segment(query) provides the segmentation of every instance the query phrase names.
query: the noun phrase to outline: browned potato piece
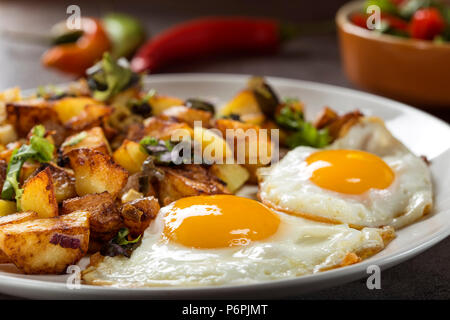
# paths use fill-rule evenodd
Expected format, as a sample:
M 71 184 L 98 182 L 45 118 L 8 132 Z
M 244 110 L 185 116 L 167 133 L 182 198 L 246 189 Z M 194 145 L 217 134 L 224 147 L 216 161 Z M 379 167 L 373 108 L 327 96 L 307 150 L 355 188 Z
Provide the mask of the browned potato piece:
M 267 165 L 270 163 L 273 147 L 273 146 L 270 140 L 270 132 L 266 135 L 264 139 L 260 139 L 260 127 L 256 125 L 248 124 L 233 120 L 227 119 L 217 119 L 215 126 L 227 139 L 234 138 L 234 142 L 228 142 L 230 143 L 234 143 L 234 150 L 235 158 L 239 164 L 248 165 Z M 227 130 L 232 130 L 233 136 L 226 135 Z M 245 159 L 245 163 L 241 162 Z
M 330 136 L 334 140 L 345 135 L 350 127 L 357 123 L 357 121 L 364 115 L 358 110 L 354 111 L 338 116 L 335 111 L 327 107 L 325 108 L 315 121 L 315 126 L 320 129 L 327 128 Z
M 79 197 L 66 200 L 62 203 L 61 215 L 65 215 L 80 210 L 86 211 L 90 213 L 89 221 L 90 219 L 91 239 L 96 240 L 107 241 L 113 237 L 122 226 L 120 215 L 113 198 L 107 191 L 99 194 L 89 194 L 82 197 Z
M 244 185 L 246 181 L 251 177 L 247 169 L 242 166 L 238 164 L 213 164 L 209 169 L 211 173 L 218 177 L 221 180 L 226 183 L 226 187 L 230 192 L 235 193 L 238 189 Z
M 97 105 L 100 103 L 92 98 L 86 97 L 68 97 L 57 100 L 54 104 L 54 108 L 58 115 L 58 116 L 62 123 L 66 123 L 67 121 L 83 112 L 86 105 Z
M 75 188 L 79 196 L 95 193 L 101 193 L 107 190 L 115 199 L 127 181 L 128 173 L 125 169 L 115 163 L 111 157 L 100 152 L 93 150 L 83 148 L 81 149 L 75 149 L 69 152 L 68 155 L 72 169 L 74 170 L 75 178 Z
M 338 116 L 338 115 L 335 111 L 328 107 L 324 107 L 322 110 L 317 116 L 314 122 L 314 126 L 319 129 L 321 129 L 329 125 L 336 120 L 337 120 Z
M 55 196 L 58 203 L 59 203 L 66 199 L 72 198 L 77 196 L 75 188 L 75 178 L 73 174 L 70 169 L 60 167 L 53 163 L 47 163 L 42 165 L 39 169 L 40 172 L 46 168 L 50 170 L 55 191 Z
M 55 138 L 55 143 L 60 144 L 63 140 L 65 136 L 65 130 L 58 117 L 58 115 L 49 102 L 41 100 L 31 100 L 27 101 L 14 102 L 7 104 L 7 118 L 8 122 L 15 126 L 18 136 L 21 137 L 26 137 L 27 135 L 34 126 L 40 124 L 44 125 L 48 131 L 56 131 Z
M 28 274 L 55 274 L 63 273 L 69 265 L 76 264 L 87 252 L 89 240 L 89 213 L 80 211 L 64 216 L 45 219 L 38 219 L 16 224 L 8 224 L 0 227 L 0 248 L 21 271 Z
M 23 194 L 21 200 L 21 206 L 23 211 L 33 211 L 37 213 L 40 218 L 46 218 L 58 216 L 58 208 L 53 181 L 50 169 L 48 168 L 40 172 L 35 176 L 27 180 L 24 186 Z
M 113 153 L 113 157 L 114 161 L 123 167 L 127 170 L 132 174 L 140 171 L 143 163 L 148 156 L 149 155 L 142 151 L 141 150 L 139 143 L 125 139 L 120 147 Z
M 23 183 L 35 173 L 38 168 L 39 170 L 40 164 L 40 163 L 33 161 L 26 161 L 23 166 L 20 172 L 20 176 L 19 179 L 20 183 Z
M 143 233 L 153 219 L 155 218 L 159 211 L 160 207 L 156 198 L 152 197 L 147 197 L 128 202 L 122 205 L 120 211 L 125 225 L 129 230 L 131 234 L 135 237 Z
M 65 123 L 66 128 L 72 133 L 78 132 L 84 130 L 98 126 L 102 125 L 107 117 L 112 113 L 112 108 L 107 106 L 101 105 L 86 105 L 83 111 L 78 115 L 72 118 Z
M 155 117 L 151 117 L 153 118 L 146 119 L 144 123 L 144 127 L 135 141 L 138 141 L 144 137 L 149 136 L 164 140 L 170 139 L 175 132 L 180 129 L 186 130 L 193 135 L 192 130 L 187 123 L 181 123 L 169 120 L 165 120 Z
M 74 149 L 87 148 L 101 152 L 108 155 L 110 154 L 111 150 L 108 142 L 101 127 L 94 127 L 94 128 L 69 136 L 64 142 L 62 146 L 62 154 L 65 155 Z M 84 139 L 80 134 L 85 135 Z
M 158 115 L 162 113 L 165 110 L 174 106 L 179 106 L 184 104 L 184 101 L 178 98 L 169 96 L 158 95 L 154 95 L 154 96 L 150 98 L 148 102 L 152 107 L 152 112 L 154 115 Z
M 210 173 L 203 167 L 199 165 L 182 165 L 171 168 L 172 167 L 166 167 L 160 168 L 165 172 L 165 177 L 163 181 L 159 183 L 158 190 L 159 200 L 162 205 L 167 205 L 172 202 L 181 198 L 189 196 L 220 194 L 229 194 L 229 192 L 222 181 L 220 181 L 217 177 Z
M 6 225 L 9 224 L 15 224 L 20 223 L 38 218 L 38 217 L 37 213 L 33 212 L 23 212 L 19 213 L 15 213 L 0 217 L 0 226 Z M 0 249 L 0 264 L 5 263 L 10 263 L 11 261 L 7 255 L 2 251 Z
M 172 119 L 178 122 L 183 122 L 188 124 L 189 126 L 194 127 L 194 121 L 201 121 L 201 126 L 207 128 L 211 127 L 210 123 L 212 117 L 212 113 L 207 111 L 196 109 L 191 108 L 184 106 L 177 106 L 169 108 L 163 111 L 159 117 L 166 120 L 170 120 Z

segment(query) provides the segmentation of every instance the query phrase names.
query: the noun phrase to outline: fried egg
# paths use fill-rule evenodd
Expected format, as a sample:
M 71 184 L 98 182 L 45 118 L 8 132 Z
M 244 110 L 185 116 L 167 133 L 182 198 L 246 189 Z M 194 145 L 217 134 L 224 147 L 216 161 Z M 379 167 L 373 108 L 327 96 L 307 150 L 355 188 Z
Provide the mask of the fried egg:
M 262 202 L 273 208 L 315 220 L 333 223 L 345 223 L 358 228 L 365 227 L 378 227 L 387 225 L 399 228 L 411 223 L 431 211 L 432 203 L 432 186 L 430 172 L 424 161 L 410 152 L 403 144 L 393 137 L 380 118 L 363 118 L 353 126 L 340 138 L 327 148 L 320 150 L 308 147 L 299 147 L 291 151 L 278 163 L 269 168 L 260 169 L 258 173 L 260 182 L 258 195 Z
M 354 229 L 344 225 L 332 225 L 306 220 L 302 218 L 274 211 L 257 201 L 231 195 L 214 195 L 189 197 L 178 200 L 163 208 L 144 234 L 141 245 L 133 252 L 130 258 L 120 256 L 112 257 L 104 257 L 86 269 L 83 273 L 85 283 L 96 285 L 109 285 L 125 287 L 166 286 L 198 286 L 253 283 L 271 280 L 295 277 L 354 263 L 381 250 L 394 235 L 392 228 L 379 229 L 375 228 Z

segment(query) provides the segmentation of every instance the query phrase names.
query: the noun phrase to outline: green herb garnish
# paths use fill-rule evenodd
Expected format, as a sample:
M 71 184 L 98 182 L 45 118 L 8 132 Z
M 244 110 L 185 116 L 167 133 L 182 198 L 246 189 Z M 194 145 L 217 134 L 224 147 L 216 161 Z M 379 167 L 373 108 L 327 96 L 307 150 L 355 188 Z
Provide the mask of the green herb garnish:
M 45 129 L 41 124 L 33 128 L 30 140 L 30 144 L 21 146 L 13 151 L 11 158 L 8 164 L 6 178 L 1 194 L 1 198 L 5 200 L 12 200 L 14 195 L 19 208 L 20 204 L 20 198 L 22 193 L 22 189 L 20 189 L 18 181 L 23 164 L 28 160 L 33 160 L 41 162 L 49 162 L 53 157 L 54 145 L 45 138 L 44 139 Z
M 106 101 L 127 88 L 139 77 L 136 73 L 132 72 L 130 68 L 124 63 L 121 62 L 125 60 L 114 60 L 108 52 L 104 53 L 102 61 L 88 70 L 87 72 L 89 85 L 93 93 L 94 98 L 101 101 Z
M 175 145 L 171 141 L 167 140 L 159 140 L 153 137 L 146 136 L 139 143 L 142 151 L 146 153 L 154 159 L 156 164 L 168 164 L 172 163 L 172 157 L 171 153 Z
M 79 143 L 87 137 L 87 133 L 86 131 L 82 131 L 74 136 L 69 140 L 65 142 L 60 146 L 62 147 L 73 146 Z
M 303 112 L 295 110 L 289 106 L 297 100 L 291 99 L 285 101 L 285 105 L 276 116 L 275 119 L 279 126 L 291 132 L 286 140 L 286 143 L 290 149 L 302 145 L 320 148 L 327 146 L 331 140 L 327 129 L 323 129 L 319 130 L 310 123 L 305 121 Z
M 128 228 L 121 228 L 118 232 L 116 236 L 113 240 L 113 242 L 117 244 L 122 246 L 130 244 L 134 244 L 138 242 L 140 240 L 141 236 L 140 234 L 136 239 L 132 240 L 128 240 L 129 231 Z

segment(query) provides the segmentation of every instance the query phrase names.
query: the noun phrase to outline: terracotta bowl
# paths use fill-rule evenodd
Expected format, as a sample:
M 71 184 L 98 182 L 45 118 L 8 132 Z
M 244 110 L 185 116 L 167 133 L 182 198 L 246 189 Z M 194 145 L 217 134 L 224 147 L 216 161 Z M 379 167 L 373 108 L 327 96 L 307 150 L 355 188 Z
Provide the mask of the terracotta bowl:
M 345 4 L 337 13 L 336 20 L 340 45 L 342 62 L 347 76 L 355 85 L 372 92 L 406 102 L 423 108 L 440 107 L 450 107 L 450 44 L 436 44 L 432 42 L 412 39 L 406 39 L 394 36 L 381 34 L 358 27 L 349 21 L 349 15 L 362 9 L 364 2 L 358 1 Z

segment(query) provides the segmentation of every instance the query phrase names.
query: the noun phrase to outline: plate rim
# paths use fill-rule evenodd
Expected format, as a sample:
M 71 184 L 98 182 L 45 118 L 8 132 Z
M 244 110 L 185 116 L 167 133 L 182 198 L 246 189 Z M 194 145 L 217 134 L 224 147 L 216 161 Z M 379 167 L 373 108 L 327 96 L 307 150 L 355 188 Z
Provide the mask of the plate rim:
M 266 281 L 257 283 L 230 285 L 187 287 L 158 287 L 128 288 L 109 286 L 98 286 L 81 284 L 79 289 L 69 289 L 65 283 L 46 280 L 29 279 L 0 274 L 0 289 L 7 288 L 12 288 L 16 291 L 21 289 L 53 295 L 61 293 L 69 294 L 74 297 L 107 297 L 112 298 L 127 295 L 131 298 L 142 297 L 152 298 L 153 295 L 160 295 L 170 298 L 176 298 L 180 295 L 186 297 L 190 294 L 197 296 L 207 296 L 213 293 L 213 297 L 232 292 L 248 293 L 270 289 L 276 290 L 288 287 L 294 287 L 310 283 L 324 283 L 331 280 L 352 278 L 357 279 L 363 277 L 368 266 L 377 264 L 384 270 L 410 259 L 435 245 L 450 235 L 450 220 L 439 231 L 424 238 L 417 244 L 408 246 L 400 252 L 395 252 L 379 258 L 374 257 L 355 264 L 319 273 L 311 274 L 293 278 Z M 389 108 L 427 118 L 447 128 L 450 135 L 450 125 L 444 121 L 426 112 L 403 103 L 370 93 L 350 88 L 304 80 L 273 76 L 264 76 L 270 82 L 276 82 L 280 85 L 294 85 L 307 89 L 320 91 L 344 96 L 350 99 L 359 98 L 372 101 L 377 104 L 385 104 Z M 153 81 L 158 82 L 185 82 L 189 81 L 228 82 L 245 81 L 252 75 L 246 74 L 220 73 L 171 73 L 165 74 L 145 75 L 143 82 L 144 86 Z M 23 92 L 33 92 L 37 88 L 24 90 Z M 450 210 L 445 210 L 438 213 L 444 214 Z M 68 85 L 63 83 L 56 86 L 63 86 Z M 28 296 L 26 294 L 16 295 L 19 296 Z M 176 296 L 171 297 L 170 293 Z

